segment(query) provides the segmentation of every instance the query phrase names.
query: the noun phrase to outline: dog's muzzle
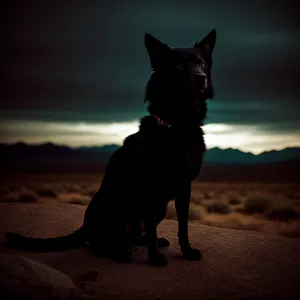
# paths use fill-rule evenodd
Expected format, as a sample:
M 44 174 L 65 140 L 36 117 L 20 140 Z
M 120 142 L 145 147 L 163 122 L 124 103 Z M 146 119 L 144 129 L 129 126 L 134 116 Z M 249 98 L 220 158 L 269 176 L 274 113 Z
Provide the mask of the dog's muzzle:
M 193 75 L 193 78 L 197 89 L 200 93 L 204 93 L 204 92 L 207 88 L 208 85 L 207 80 L 207 76 L 203 73 L 197 73 Z
M 203 73 L 197 73 L 193 75 L 193 77 L 195 84 L 197 92 L 196 92 L 198 96 L 196 102 L 198 104 L 200 104 L 201 100 L 204 100 L 207 87 L 207 78 L 205 74 Z
M 202 74 L 195 74 L 193 75 L 194 81 L 195 81 L 197 86 L 200 87 L 201 87 L 205 88 L 207 84 L 207 82 L 206 75 Z

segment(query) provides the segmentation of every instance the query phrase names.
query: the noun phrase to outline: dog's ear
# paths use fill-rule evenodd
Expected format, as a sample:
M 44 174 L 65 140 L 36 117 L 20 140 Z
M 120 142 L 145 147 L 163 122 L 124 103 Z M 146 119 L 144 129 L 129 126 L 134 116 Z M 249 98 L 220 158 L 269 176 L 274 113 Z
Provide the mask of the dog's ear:
M 152 68 L 156 68 L 159 63 L 164 56 L 170 52 L 171 48 L 167 45 L 161 42 L 157 39 L 151 35 L 147 33 L 145 33 L 145 39 L 144 37 L 145 44 L 148 54 L 150 58 Z
M 195 43 L 194 47 L 200 50 L 205 56 L 210 57 L 212 54 L 216 41 L 216 31 L 214 28 L 209 34 L 202 39 L 202 41 L 198 42 Z

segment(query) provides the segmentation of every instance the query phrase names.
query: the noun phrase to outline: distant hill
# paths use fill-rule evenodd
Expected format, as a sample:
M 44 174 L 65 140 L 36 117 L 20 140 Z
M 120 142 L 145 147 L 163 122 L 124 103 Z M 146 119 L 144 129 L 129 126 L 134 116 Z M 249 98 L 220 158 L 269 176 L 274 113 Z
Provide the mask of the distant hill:
M 282 150 L 277 150 L 267 151 L 262 153 L 258 155 L 255 155 L 249 152 L 243 152 L 239 150 L 235 149 L 229 148 L 223 150 L 216 147 L 217 148 L 212 148 L 208 150 L 205 156 L 205 163 L 222 164 L 257 164 L 274 163 L 286 161 L 291 160 L 295 160 L 300 159 L 300 147 L 286 148 Z
M 95 147 L 84 147 L 74 148 L 58 145 L 51 143 L 46 143 L 37 145 L 21 143 L 11 144 L 0 144 L 0 165 L 6 169 L 24 167 L 42 167 L 54 165 L 74 166 L 98 164 L 99 165 L 105 165 L 113 152 L 120 147 L 114 144 Z M 219 148 L 211 148 L 206 152 L 204 165 L 244 165 L 255 164 L 286 163 L 290 161 L 291 164 L 300 163 L 300 147 L 295 147 L 276 151 L 276 150 L 265 152 L 258 155 L 229 148 L 223 150 Z

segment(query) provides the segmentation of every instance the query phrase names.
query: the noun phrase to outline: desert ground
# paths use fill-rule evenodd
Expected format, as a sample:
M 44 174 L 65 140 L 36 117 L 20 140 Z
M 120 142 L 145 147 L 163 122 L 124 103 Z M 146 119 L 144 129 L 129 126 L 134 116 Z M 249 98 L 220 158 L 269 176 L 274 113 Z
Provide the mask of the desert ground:
M 54 174 L 21 174 L 2 177 L 0 212 L 0 295 L 6 287 L 5 299 L 9 299 L 8 295 L 20 300 L 25 294 L 30 295 L 29 299 L 196 299 L 300 299 L 300 187 L 295 183 L 217 182 L 194 181 L 190 210 L 189 234 L 192 245 L 201 250 L 203 257 L 201 261 L 190 262 L 180 259 L 180 252 L 177 243 L 177 225 L 174 204 L 170 203 L 166 219 L 158 227 L 159 236 L 168 237 L 172 246 L 162 250 L 167 256 L 169 264 L 164 269 L 148 266 L 145 246 L 134 249 L 135 262 L 129 265 L 118 264 L 102 257 L 97 257 L 85 248 L 53 253 L 37 253 L 25 252 L 8 248 L 3 239 L 4 231 L 14 231 L 30 236 L 52 237 L 68 233 L 79 227 L 82 223 L 85 207 L 99 187 L 102 176 L 90 174 L 68 174 L 63 172 Z M 75 292 L 61 295 L 62 281 L 66 282 L 65 287 L 76 286 Z M 17 254 L 18 259 L 4 255 Z M 56 269 L 42 271 L 44 266 Z M 26 257 L 33 261 L 22 262 Z M 37 268 L 33 263 L 42 263 Z M 62 278 L 58 283 L 56 278 Z

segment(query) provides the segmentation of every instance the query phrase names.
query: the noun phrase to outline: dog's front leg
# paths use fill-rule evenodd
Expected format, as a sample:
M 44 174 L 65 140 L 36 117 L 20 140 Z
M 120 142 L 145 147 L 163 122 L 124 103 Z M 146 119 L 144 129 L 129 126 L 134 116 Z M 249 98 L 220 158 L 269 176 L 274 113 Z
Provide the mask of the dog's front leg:
M 184 258 L 188 260 L 200 260 L 202 256 L 200 250 L 192 248 L 189 242 L 188 233 L 188 226 L 189 208 L 191 193 L 191 183 L 185 183 L 180 189 L 175 199 L 175 205 L 177 214 L 178 226 L 178 234 L 179 244 Z
M 157 240 L 156 210 L 155 209 L 155 199 L 151 199 L 150 204 L 147 211 L 145 221 L 145 232 L 147 239 L 148 256 L 149 260 L 149 264 L 155 266 L 164 266 L 167 264 L 167 260 L 165 256 L 166 255 L 164 255 L 158 251 Z

